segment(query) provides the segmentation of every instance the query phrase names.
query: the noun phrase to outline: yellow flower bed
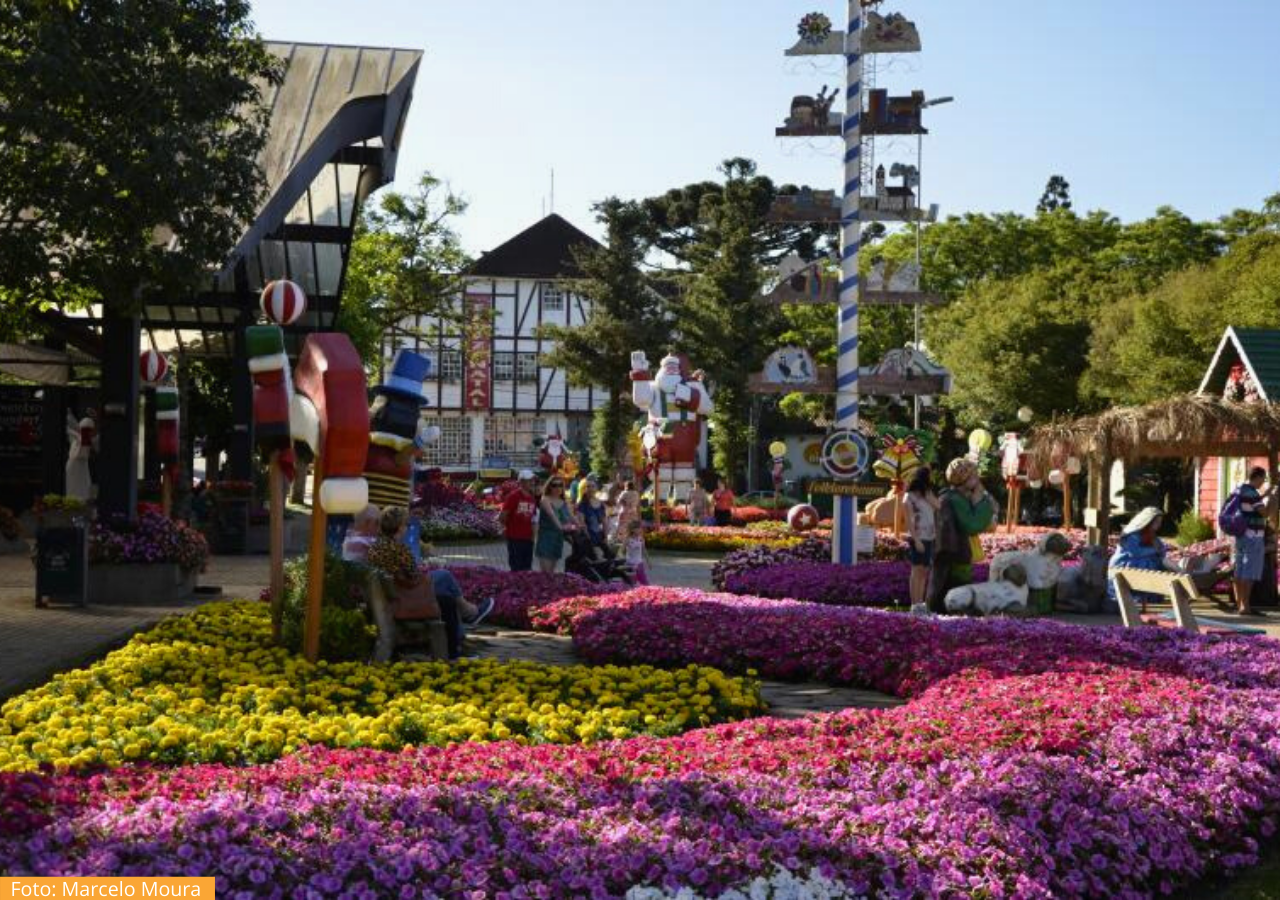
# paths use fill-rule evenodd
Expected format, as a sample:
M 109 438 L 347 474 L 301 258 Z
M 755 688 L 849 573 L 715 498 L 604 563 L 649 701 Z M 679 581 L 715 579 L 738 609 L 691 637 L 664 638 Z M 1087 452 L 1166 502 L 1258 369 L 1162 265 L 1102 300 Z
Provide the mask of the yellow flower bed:
M 523 743 L 581 743 L 646 734 L 669 735 L 695 727 L 748 717 L 763 708 L 757 683 L 702 666 L 668 671 L 646 666 L 566 667 L 490 660 L 372 665 L 361 663 L 313 664 L 268 645 L 269 616 L 263 603 L 214 603 L 134 637 L 128 645 L 89 667 L 68 672 L 0 706 L 0 770 L 28 770 L 43 762 L 69 767 L 148 761 L 166 762 L 266 762 L 308 744 L 395 749 L 410 745 L 511 739 Z
M 646 533 L 645 542 L 648 549 L 688 552 L 723 552 L 756 547 L 784 548 L 798 545 L 804 538 L 792 532 L 776 533 L 766 530 L 726 527 L 708 527 L 677 524 L 661 526 Z

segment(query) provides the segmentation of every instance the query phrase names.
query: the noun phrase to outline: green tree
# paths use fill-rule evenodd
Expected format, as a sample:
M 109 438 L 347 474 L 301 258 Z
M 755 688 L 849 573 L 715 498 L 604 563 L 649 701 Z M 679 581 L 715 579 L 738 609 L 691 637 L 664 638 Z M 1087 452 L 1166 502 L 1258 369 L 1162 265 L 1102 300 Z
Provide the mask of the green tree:
M 1264 230 L 1236 240 L 1226 255 L 1206 265 L 1192 266 L 1171 274 L 1150 290 L 1131 293 L 1105 309 L 1094 329 L 1089 358 L 1088 387 L 1101 398 L 1114 403 L 1142 403 L 1182 391 L 1196 389 L 1226 326 L 1273 327 L 1280 316 L 1280 233 Z
M 594 413 L 590 455 L 594 469 L 603 475 L 611 475 L 624 446 L 629 424 L 639 412 L 630 405 L 630 353 L 640 349 L 665 347 L 671 339 L 671 323 L 664 300 L 643 268 L 649 249 L 649 219 L 639 203 L 610 198 L 594 206 L 598 220 L 605 228 L 608 242 L 603 246 L 581 248 L 574 257 L 582 276 L 574 282 L 574 289 L 590 302 L 587 320 L 581 327 L 543 326 L 541 336 L 555 342 L 555 348 L 545 355 L 545 363 L 564 369 L 572 384 L 579 386 L 600 385 L 607 390 L 608 402 Z
M 462 312 L 456 301 L 462 290 L 462 274 L 469 263 L 452 222 L 466 211 L 467 204 L 431 173 L 422 174 L 412 193 L 389 192 L 362 212 L 353 241 L 344 289 L 345 297 L 337 327 L 349 335 L 364 359 L 378 359 L 382 337 L 390 332 L 417 334 L 419 317 L 431 321 L 434 327 L 458 326 Z
M 55 304 L 76 307 L 100 301 L 112 312 L 133 312 L 149 295 L 173 295 L 194 287 L 212 266 L 221 266 L 257 209 L 264 182 L 257 160 L 266 138 L 267 113 L 261 102 L 261 87 L 280 79 L 281 62 L 270 55 L 252 30 L 248 0 L 79 0 L 54 4 L 40 0 L 11 0 L 0 20 L 0 270 L 0 301 L 11 329 L 24 327 L 30 310 Z
M 676 323 L 678 346 L 689 354 L 695 365 L 707 372 L 714 391 L 715 411 L 711 420 L 711 439 L 717 470 L 731 476 L 743 470 L 750 440 L 748 378 L 761 368 L 783 327 L 778 313 L 761 300 L 762 264 L 782 251 L 766 218 L 775 192 L 772 182 L 756 173 L 756 166 L 748 160 L 730 159 L 720 167 L 726 180 L 719 190 L 702 193 L 696 221 L 683 223 L 680 251 L 689 268 L 682 280 L 686 288 Z
M 1062 175 L 1054 175 L 1049 178 L 1044 191 L 1036 207 L 1037 211 L 1042 213 L 1055 211 L 1059 209 L 1070 210 L 1072 206 L 1069 193 L 1070 185 Z

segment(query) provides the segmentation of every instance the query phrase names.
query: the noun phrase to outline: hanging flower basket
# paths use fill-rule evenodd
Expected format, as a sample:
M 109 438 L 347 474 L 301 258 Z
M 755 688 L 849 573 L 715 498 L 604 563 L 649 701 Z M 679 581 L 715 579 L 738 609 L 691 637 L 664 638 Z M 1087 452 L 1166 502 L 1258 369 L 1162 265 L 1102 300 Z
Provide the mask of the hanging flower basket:
M 797 29 L 800 37 L 804 42 L 813 45 L 820 45 L 831 35 L 833 26 L 831 20 L 826 14 L 819 12 L 811 12 L 801 19 Z

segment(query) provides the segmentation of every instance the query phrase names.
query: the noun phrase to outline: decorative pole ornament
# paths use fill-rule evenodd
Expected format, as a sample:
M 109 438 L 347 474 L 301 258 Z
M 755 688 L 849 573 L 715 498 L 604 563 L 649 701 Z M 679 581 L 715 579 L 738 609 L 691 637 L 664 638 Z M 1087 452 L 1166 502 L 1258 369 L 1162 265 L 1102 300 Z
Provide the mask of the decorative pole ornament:
M 862 146 L 861 123 L 863 62 L 862 51 L 862 12 L 860 0 L 848 0 L 846 43 L 846 109 L 842 127 L 845 145 L 844 166 L 844 185 L 841 221 L 841 268 L 838 298 L 838 350 L 836 396 L 836 428 L 846 432 L 855 430 L 859 422 L 859 252 L 861 240 L 861 184 Z M 857 498 L 842 495 L 835 498 L 832 549 L 833 563 L 856 564 Z
M 141 381 L 147 386 L 154 386 L 164 380 L 169 370 L 168 360 L 164 355 L 153 349 L 147 349 L 141 355 L 139 364 Z
M 277 280 L 268 283 L 263 289 L 260 300 L 261 310 L 270 322 L 284 326 L 292 324 L 306 311 L 307 305 L 306 295 L 300 286 L 290 280 Z

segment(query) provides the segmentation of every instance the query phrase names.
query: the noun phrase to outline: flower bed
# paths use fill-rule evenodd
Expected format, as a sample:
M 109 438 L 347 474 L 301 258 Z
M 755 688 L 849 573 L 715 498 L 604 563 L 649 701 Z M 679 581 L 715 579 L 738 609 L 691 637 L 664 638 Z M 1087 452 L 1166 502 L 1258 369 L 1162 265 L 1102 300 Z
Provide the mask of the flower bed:
M 750 716 L 761 707 L 756 684 L 696 666 L 667 671 L 648 667 L 597 669 L 482 660 L 378 666 L 359 663 L 311 664 L 269 645 L 269 613 L 262 603 L 211 604 L 186 617 L 169 620 L 94 665 L 59 675 L 44 686 L 9 700 L 0 710 L 0 770 L 28 770 L 42 763 L 77 767 L 145 760 L 169 763 L 205 761 L 264 762 L 309 745 L 391 748 L 462 741 L 577 742 L 642 734 L 674 734 L 689 727 Z
M 422 516 L 422 539 L 428 541 L 444 541 L 491 540 L 501 536 L 497 512 L 472 504 L 455 507 L 439 507 L 426 510 Z
M 727 580 L 730 576 L 774 565 L 802 562 L 831 562 L 832 553 L 829 539 L 807 537 L 801 541 L 785 547 L 757 546 L 737 550 L 725 555 L 712 566 L 711 583 L 717 588 L 723 590 Z
M 203 535 L 195 529 L 155 512 L 144 512 L 135 521 L 119 520 L 94 522 L 89 531 L 89 558 L 91 564 L 123 564 L 140 565 L 166 563 L 175 564 L 186 572 L 203 570 L 209 555 L 208 545 Z
M 803 540 L 800 535 L 790 532 L 780 534 L 747 528 L 727 527 L 712 527 L 674 524 L 661 526 L 649 530 L 646 534 L 646 546 L 652 550 L 666 550 L 684 552 L 722 552 L 757 547 L 770 547 L 779 548 L 797 545 Z
M 727 576 L 724 589 L 729 593 L 751 595 L 770 598 L 799 600 L 828 605 L 880 607 L 910 604 L 910 564 L 903 562 L 866 562 L 853 567 L 829 563 L 795 562 L 754 569 Z M 980 564 L 974 567 L 974 579 L 981 582 L 987 578 L 987 566 Z
M 6 823 L 0 830 L 0 868 L 8 873 L 217 874 L 221 893 L 389 896 L 425 891 L 440 895 L 653 897 L 720 897 L 727 891 L 800 882 L 832 891 L 788 896 L 1147 896 L 1256 862 L 1261 841 L 1273 836 L 1280 792 L 1277 764 L 1280 699 L 1273 691 L 1236 691 L 1183 677 L 1091 664 L 1073 664 L 1041 674 L 970 672 L 938 681 L 907 707 L 880 712 L 857 710 L 793 722 L 759 721 L 708 729 L 665 740 L 647 738 L 590 746 L 457 745 L 399 753 L 318 749 L 252 768 L 123 769 L 96 775 L 11 775 L 0 781 Z
M 511 572 L 487 567 L 457 566 L 450 568 L 463 590 L 464 595 L 473 599 L 492 597 L 496 603 L 488 619 L 493 623 L 528 630 L 531 626 L 529 615 L 530 609 L 536 609 L 567 597 L 609 593 L 614 588 L 595 584 L 573 574 L 531 572 Z

